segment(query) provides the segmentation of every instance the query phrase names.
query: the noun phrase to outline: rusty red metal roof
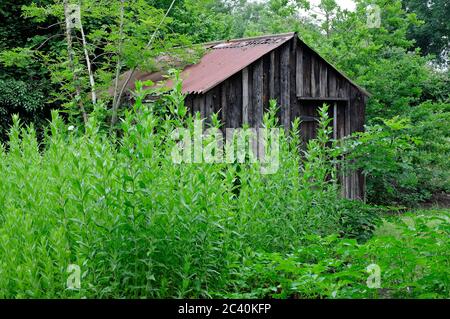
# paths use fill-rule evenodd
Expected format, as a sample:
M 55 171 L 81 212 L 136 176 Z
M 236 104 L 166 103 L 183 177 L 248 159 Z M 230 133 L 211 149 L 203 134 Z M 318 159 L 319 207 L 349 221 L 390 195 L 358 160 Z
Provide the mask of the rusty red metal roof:
M 233 40 L 222 42 L 211 43 L 206 45 L 207 51 L 206 53 L 197 64 L 187 66 L 181 73 L 181 77 L 183 80 L 183 92 L 190 94 L 204 93 L 243 69 L 269 52 L 275 49 L 288 41 L 294 37 L 295 33 L 291 33 L 281 35 L 242 39 Z
M 191 65 L 185 67 L 180 75 L 183 80 L 183 93 L 188 94 L 201 94 L 208 91 L 240 71 L 262 57 L 295 37 L 297 33 L 294 32 L 290 33 L 230 40 L 214 42 L 203 44 L 206 51 L 198 63 Z M 151 80 L 155 83 L 164 83 L 163 85 L 170 88 L 173 84 L 172 80 L 165 81 L 165 72 L 161 70 L 160 71 L 151 73 L 138 71 L 134 72 L 130 82 L 127 87 L 131 90 L 135 90 L 135 81 L 139 80 L 142 81 Z M 333 68 L 350 82 L 364 93 L 369 96 L 371 95 L 352 81 L 330 63 L 326 61 Z M 127 72 L 121 77 L 126 78 Z M 111 93 L 114 88 L 110 88 Z

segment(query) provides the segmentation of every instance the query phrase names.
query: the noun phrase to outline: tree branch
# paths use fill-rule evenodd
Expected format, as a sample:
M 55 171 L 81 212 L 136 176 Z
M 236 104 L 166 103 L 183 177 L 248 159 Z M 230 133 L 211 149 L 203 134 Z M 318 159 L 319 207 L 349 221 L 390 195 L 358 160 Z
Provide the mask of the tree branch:
M 112 110 L 113 115 L 112 118 L 111 122 L 111 126 L 112 128 L 115 124 L 116 119 L 117 121 L 117 111 L 122 97 L 125 89 L 135 72 L 137 68 L 137 65 L 132 68 L 125 81 L 122 85 L 119 92 L 118 91 L 117 98 L 115 95 L 114 99 L 115 103 L 113 103 Z M 150 39 L 144 49 L 144 50 L 148 50 L 151 46 L 152 45 L 157 33 L 162 25 L 169 14 L 176 0 L 172 0 L 172 1 L 168 9 L 158 25 L 156 29 L 153 33 Z

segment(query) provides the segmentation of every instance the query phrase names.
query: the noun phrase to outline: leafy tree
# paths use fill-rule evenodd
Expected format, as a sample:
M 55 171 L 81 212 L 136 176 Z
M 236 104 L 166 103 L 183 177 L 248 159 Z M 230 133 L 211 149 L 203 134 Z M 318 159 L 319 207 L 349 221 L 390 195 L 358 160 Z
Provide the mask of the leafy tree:
M 42 133 L 42 126 L 46 123 L 45 119 L 49 116 L 49 110 L 54 105 L 45 98 L 53 88 L 50 82 L 47 78 L 48 70 L 41 65 L 30 62 L 24 62 L 24 58 L 28 56 L 28 51 L 22 51 L 14 50 L 9 57 L 9 61 L 5 64 L 0 64 L 0 114 L 2 118 L 0 125 L 0 140 L 4 140 L 7 130 L 11 124 L 11 115 L 15 113 L 19 114 L 22 120 L 26 122 L 32 121 L 35 123 L 39 133 Z M 54 33 L 52 29 L 46 28 L 41 25 L 21 16 L 21 6 L 31 4 L 32 0 L 5 0 L 0 2 L 0 52 L 20 46 L 38 47 L 37 40 L 44 41 L 45 38 L 47 46 L 42 48 L 43 52 L 50 46 L 55 43 Z M 50 1 L 42 0 L 37 2 L 44 4 Z
M 173 32 L 168 26 L 172 19 L 167 17 L 167 10 L 158 9 L 144 0 L 128 1 L 93 0 L 83 1 L 81 5 L 81 26 L 69 31 L 65 25 L 65 9 L 72 2 L 57 0 L 41 3 L 34 2 L 22 7 L 22 15 L 33 22 L 42 24 L 49 28 L 57 28 L 56 35 L 60 36 L 60 41 L 49 49 L 43 50 L 44 45 L 48 39 L 34 37 L 23 46 L 3 51 L 0 58 L 4 65 L 23 69 L 34 63 L 48 69 L 50 80 L 58 89 L 51 92 L 52 98 L 61 103 L 74 120 L 83 116 L 86 123 L 87 115 L 97 101 L 94 95 L 98 95 L 98 102 L 108 102 L 110 95 L 107 90 L 123 70 L 140 68 L 144 70 L 154 70 L 174 61 L 195 59 L 194 53 L 182 47 L 190 44 L 186 37 Z M 170 49 L 172 60 L 167 63 L 156 58 L 167 54 Z M 113 107 L 112 112 L 114 120 L 120 101 L 120 96 Z M 120 88 L 115 94 L 121 95 L 124 91 Z M 41 43 L 37 48 L 29 43 Z
M 416 14 L 419 19 L 423 21 L 420 25 L 411 26 L 408 35 L 416 41 L 417 45 L 422 50 L 423 54 L 432 54 L 436 56 L 440 62 L 448 63 L 450 47 L 450 22 L 449 18 L 450 14 L 450 3 L 446 0 L 431 0 L 427 1 L 419 0 L 404 0 L 403 3 L 406 11 Z

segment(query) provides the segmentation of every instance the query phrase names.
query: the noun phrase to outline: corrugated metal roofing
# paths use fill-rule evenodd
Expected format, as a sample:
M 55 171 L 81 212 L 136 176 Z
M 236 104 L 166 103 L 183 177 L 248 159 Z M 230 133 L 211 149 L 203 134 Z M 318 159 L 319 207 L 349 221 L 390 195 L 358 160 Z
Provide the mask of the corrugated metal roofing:
M 198 63 L 185 67 L 181 74 L 183 81 L 183 93 L 188 94 L 201 94 L 208 91 L 265 55 L 295 37 L 296 32 L 289 33 L 257 37 L 214 42 L 204 44 L 206 52 Z M 151 73 L 136 71 L 128 85 L 129 89 L 134 90 L 134 81 L 139 80 L 143 81 L 152 80 L 154 83 L 165 80 L 163 71 Z M 326 62 L 351 83 L 365 94 L 371 96 L 365 89 L 359 86 L 339 70 L 326 60 Z M 173 83 L 169 80 L 165 85 L 171 87 Z M 126 74 L 121 77 L 126 77 Z
M 224 42 L 207 44 L 207 52 L 197 64 L 188 66 L 182 71 L 181 76 L 183 80 L 183 89 L 184 93 L 204 93 L 243 69 L 269 52 L 275 49 L 288 41 L 294 37 L 295 33 L 291 33 L 282 35 L 235 40 Z

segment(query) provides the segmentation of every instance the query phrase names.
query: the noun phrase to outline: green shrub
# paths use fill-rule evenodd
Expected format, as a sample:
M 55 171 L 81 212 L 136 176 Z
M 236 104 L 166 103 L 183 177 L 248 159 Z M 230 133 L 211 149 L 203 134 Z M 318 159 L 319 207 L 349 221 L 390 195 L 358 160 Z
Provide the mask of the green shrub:
M 344 200 L 344 199 L 338 202 L 337 208 L 340 218 L 340 229 L 341 227 L 340 235 L 345 238 L 349 238 L 356 239 L 360 242 L 364 242 L 371 238 L 376 228 L 381 222 L 380 208 L 373 207 L 358 201 Z
M 395 117 L 389 120 L 379 119 L 379 123 L 367 127 L 365 132 L 355 134 L 346 144 L 347 159 L 344 164 L 354 169 L 361 169 L 367 178 L 367 196 L 370 203 L 385 205 L 401 205 L 414 206 L 421 202 L 427 201 L 435 193 L 450 191 L 450 165 L 448 159 L 450 155 L 450 128 L 448 124 L 450 120 L 450 104 L 426 102 L 418 106 L 413 107 L 405 117 Z
M 169 111 L 165 117 L 155 116 L 152 104 L 147 105 L 142 102 L 146 92 L 137 92 L 135 107 L 126 111 L 121 125 L 122 135 L 112 140 L 102 129 L 101 122 L 92 113 L 84 133 L 77 127 L 67 127 L 55 111 L 44 141 L 39 145 L 33 126 L 24 128 L 16 116 L 9 134 L 9 142 L 0 152 L 0 298 L 26 298 L 95 297 L 103 298 L 184 297 L 205 297 L 225 286 L 232 274 L 233 265 L 238 265 L 256 250 L 287 251 L 302 245 L 306 234 L 328 235 L 339 231 L 339 217 L 334 209 L 338 191 L 334 178 L 333 151 L 329 148 L 327 108 L 321 108 L 322 119 L 317 140 L 310 142 L 302 161 L 299 153 L 298 120 L 290 134 L 280 133 L 280 165 L 278 171 L 270 175 L 261 175 L 259 163 L 174 164 L 171 153 L 176 141 L 169 138 L 174 128 L 181 127 L 192 129 L 194 118 L 183 113 L 183 99 L 178 89 L 175 106 L 167 105 Z M 79 265 L 81 272 L 81 290 L 66 289 L 67 269 L 70 264 Z M 274 103 L 264 120 L 266 127 L 276 127 Z
M 450 298 L 450 287 L 448 279 L 450 275 L 450 257 L 448 253 L 448 247 L 450 243 L 450 212 L 438 211 L 434 213 L 423 212 L 402 217 L 393 217 L 389 219 L 392 223 L 394 231 L 376 236 L 363 244 L 359 244 L 353 239 L 341 239 L 335 235 L 324 237 L 310 235 L 305 237 L 308 241 L 301 247 L 294 249 L 290 253 L 268 252 L 255 252 L 240 265 L 236 265 L 228 286 L 217 292 L 215 296 L 237 298 L 262 298 L 266 297 L 279 298 Z M 369 275 L 367 268 L 372 263 L 380 268 L 380 287 L 368 287 L 367 282 Z
M 44 94 L 41 88 L 34 84 L 29 82 L 20 81 L 12 79 L 0 79 L 0 115 L 2 119 L 0 123 L 0 140 L 4 141 L 7 137 L 8 128 L 11 124 L 11 118 L 13 114 L 20 114 L 21 119 L 29 123 L 33 122 L 40 128 L 45 124 L 47 115 Z

